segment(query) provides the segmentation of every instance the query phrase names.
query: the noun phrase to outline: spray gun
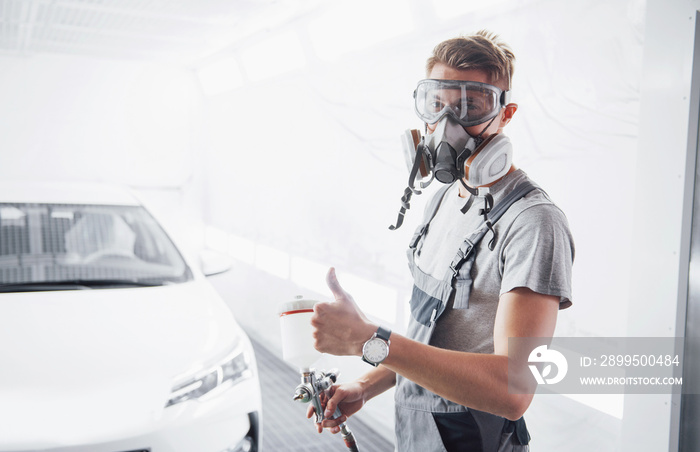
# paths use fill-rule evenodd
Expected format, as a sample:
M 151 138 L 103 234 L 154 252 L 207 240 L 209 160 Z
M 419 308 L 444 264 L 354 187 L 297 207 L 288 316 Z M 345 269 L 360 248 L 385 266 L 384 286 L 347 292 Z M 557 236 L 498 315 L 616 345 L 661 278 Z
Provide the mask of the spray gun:
M 302 371 L 302 376 L 301 383 L 295 388 L 294 400 L 303 403 L 311 402 L 314 408 L 315 414 L 315 422 L 319 424 L 324 420 L 324 411 L 320 399 L 320 395 L 326 391 L 337 380 L 337 372 L 333 371 L 327 373 L 323 372 L 317 372 L 313 369 Z M 353 434 L 347 426 L 345 422 L 339 424 L 341 435 L 348 449 L 354 452 L 358 452 L 356 442 Z M 336 408 L 333 418 L 341 416 L 340 408 Z
M 313 307 L 316 301 L 306 300 L 301 296 L 297 296 L 293 301 L 281 303 L 278 307 L 282 337 L 283 359 L 300 369 L 301 377 L 301 383 L 295 388 L 294 400 L 303 403 L 311 402 L 315 413 L 315 423 L 320 424 L 324 419 L 324 411 L 320 397 L 337 381 L 338 371 L 332 371 L 328 372 L 318 371 L 310 367 L 322 356 L 314 347 L 310 320 L 313 313 Z M 358 451 L 354 436 L 345 423 L 340 423 L 341 435 L 348 449 L 354 452 Z M 342 414 L 337 407 L 332 418 L 337 418 Z

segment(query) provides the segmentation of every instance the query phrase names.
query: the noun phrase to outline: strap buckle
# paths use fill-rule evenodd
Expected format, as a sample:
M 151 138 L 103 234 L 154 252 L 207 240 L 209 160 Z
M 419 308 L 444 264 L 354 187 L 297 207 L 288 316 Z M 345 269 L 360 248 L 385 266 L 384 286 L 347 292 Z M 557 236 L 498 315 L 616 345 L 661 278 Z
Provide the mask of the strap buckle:
M 466 258 L 470 255 L 474 247 L 474 243 L 469 239 L 465 239 L 458 250 L 456 256 L 452 261 L 449 267 L 452 272 L 454 278 L 456 277 L 462 264 Z

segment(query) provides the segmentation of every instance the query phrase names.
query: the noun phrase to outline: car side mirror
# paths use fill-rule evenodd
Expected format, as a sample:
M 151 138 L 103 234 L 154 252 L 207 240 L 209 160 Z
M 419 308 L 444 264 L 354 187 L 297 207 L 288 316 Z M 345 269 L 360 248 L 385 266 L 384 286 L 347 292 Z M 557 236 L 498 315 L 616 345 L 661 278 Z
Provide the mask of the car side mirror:
M 226 254 L 212 249 L 205 249 L 200 251 L 199 258 L 200 269 L 204 275 L 208 277 L 224 273 L 232 268 L 232 258 Z

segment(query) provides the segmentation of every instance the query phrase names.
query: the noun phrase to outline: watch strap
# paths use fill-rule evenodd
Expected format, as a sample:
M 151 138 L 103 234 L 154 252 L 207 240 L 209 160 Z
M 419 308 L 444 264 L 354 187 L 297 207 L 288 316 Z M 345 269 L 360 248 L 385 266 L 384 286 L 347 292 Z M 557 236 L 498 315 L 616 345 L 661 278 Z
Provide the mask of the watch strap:
M 376 333 L 376 337 L 378 337 L 382 339 L 388 343 L 390 340 L 391 330 L 382 326 L 379 326 Z
M 375 367 L 378 367 L 379 365 L 379 363 L 377 363 L 370 361 L 363 355 L 361 358 L 364 362 L 369 364 Z

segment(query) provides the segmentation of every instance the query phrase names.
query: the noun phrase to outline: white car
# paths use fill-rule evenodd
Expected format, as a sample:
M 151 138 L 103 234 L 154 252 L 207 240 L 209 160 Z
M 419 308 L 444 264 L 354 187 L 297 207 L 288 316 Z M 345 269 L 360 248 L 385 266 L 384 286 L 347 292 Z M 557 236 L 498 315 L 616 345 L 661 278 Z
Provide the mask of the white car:
M 260 451 L 261 395 L 255 359 L 249 339 L 236 322 L 230 310 L 201 273 L 186 261 L 152 215 L 128 192 L 110 187 L 96 187 L 0 183 L 0 451 L 171 452 L 181 451 L 222 452 Z

